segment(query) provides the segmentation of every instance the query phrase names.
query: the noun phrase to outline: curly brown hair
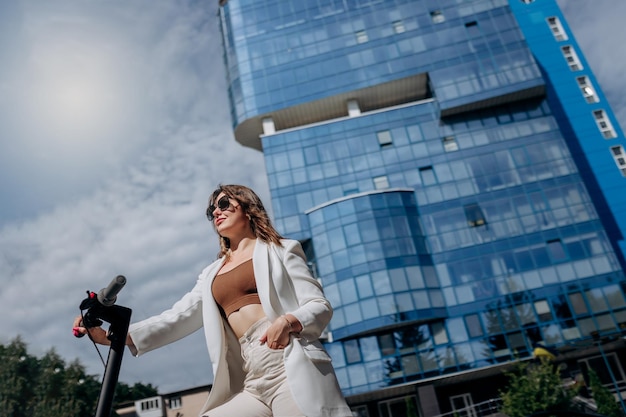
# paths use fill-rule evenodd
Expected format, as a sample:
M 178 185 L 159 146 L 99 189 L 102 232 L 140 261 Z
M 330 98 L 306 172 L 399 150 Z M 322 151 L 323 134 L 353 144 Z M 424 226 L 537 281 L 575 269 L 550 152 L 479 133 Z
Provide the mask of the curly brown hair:
M 212 193 L 209 199 L 209 206 L 215 203 L 218 196 L 222 193 L 228 197 L 237 201 L 240 205 L 249 219 L 252 230 L 256 237 L 266 243 L 273 243 L 280 246 L 282 237 L 273 226 L 261 200 L 253 190 L 246 186 L 233 184 L 229 185 L 221 185 Z M 230 240 L 220 235 L 220 250 L 218 254 L 218 258 L 225 256 L 228 258 L 230 249 Z

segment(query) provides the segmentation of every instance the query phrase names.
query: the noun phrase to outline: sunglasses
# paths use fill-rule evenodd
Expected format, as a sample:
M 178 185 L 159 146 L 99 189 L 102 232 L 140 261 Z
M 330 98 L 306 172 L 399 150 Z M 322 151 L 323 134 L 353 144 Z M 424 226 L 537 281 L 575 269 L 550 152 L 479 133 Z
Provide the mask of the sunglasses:
M 225 211 L 231 207 L 231 205 L 230 200 L 228 196 L 224 196 L 217 201 L 217 206 L 213 204 L 209 205 L 206 212 L 207 219 L 212 223 L 215 217 L 213 213 L 218 207 L 220 211 Z

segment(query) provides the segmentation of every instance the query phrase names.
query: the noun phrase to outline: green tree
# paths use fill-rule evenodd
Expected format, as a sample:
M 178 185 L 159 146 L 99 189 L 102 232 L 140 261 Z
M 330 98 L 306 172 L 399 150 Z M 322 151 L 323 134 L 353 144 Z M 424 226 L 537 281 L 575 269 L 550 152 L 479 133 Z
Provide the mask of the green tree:
M 555 410 L 567 410 L 571 408 L 571 401 L 576 394 L 576 390 L 565 387 L 562 383 L 558 368 L 545 357 L 531 364 L 520 361 L 513 370 L 505 373 L 508 379 L 507 389 L 499 392 L 503 402 L 501 411 L 510 417 L 524 417 L 538 411 Z
M 85 368 L 80 364 L 77 359 L 69 364 L 65 370 L 65 397 L 68 403 L 71 403 L 71 416 L 84 416 L 93 415 L 96 407 L 96 402 L 100 392 L 101 383 L 96 376 L 86 374 Z
M 18 337 L 7 345 L 0 345 L 0 417 L 82 417 L 94 414 L 102 382 L 95 376 L 86 374 L 85 369 L 77 360 L 67 365 L 53 348 L 40 359 L 28 354 L 26 344 Z M 116 398 L 117 402 L 140 399 L 157 395 L 157 389 L 150 384 L 137 383 L 131 387 L 119 381 L 116 392 L 121 391 L 120 399 Z
M 597 413 L 607 417 L 623 417 L 624 414 L 620 405 L 616 400 L 614 396 L 609 389 L 608 389 L 602 384 L 598 375 L 593 369 L 588 369 L 591 393 L 597 407 Z
M 115 393 L 115 403 L 123 403 L 129 401 L 134 401 L 149 397 L 158 396 L 158 389 L 151 384 L 135 383 L 132 387 L 122 382 L 119 382 L 116 388 Z
M 32 382 L 36 377 L 38 365 L 36 359 L 28 354 L 26 345 L 19 336 L 8 345 L 4 346 L 0 345 L 0 409 L 5 417 L 31 417 L 30 400 L 34 393 L 34 388 Z

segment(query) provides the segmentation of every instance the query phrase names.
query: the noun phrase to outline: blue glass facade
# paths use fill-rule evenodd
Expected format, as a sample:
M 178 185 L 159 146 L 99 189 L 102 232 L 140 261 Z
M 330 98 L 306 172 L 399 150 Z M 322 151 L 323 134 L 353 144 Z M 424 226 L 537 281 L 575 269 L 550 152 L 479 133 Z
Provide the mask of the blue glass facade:
M 530 2 L 498 0 L 228 0 L 219 8 L 235 136 L 243 144 L 264 152 L 276 225 L 283 234 L 303 241 L 314 269 L 335 309 L 327 344 L 344 393 L 354 397 L 413 382 L 418 384 L 531 356 L 537 343 L 558 347 L 626 327 L 626 302 L 622 244 L 624 194 L 616 192 L 626 174 L 618 159 L 623 136 L 591 72 L 575 69 L 576 59 L 587 68 L 573 38 L 553 0 Z M 566 42 L 556 39 L 560 29 L 568 36 Z M 430 400 L 418 395 L 422 411 Z

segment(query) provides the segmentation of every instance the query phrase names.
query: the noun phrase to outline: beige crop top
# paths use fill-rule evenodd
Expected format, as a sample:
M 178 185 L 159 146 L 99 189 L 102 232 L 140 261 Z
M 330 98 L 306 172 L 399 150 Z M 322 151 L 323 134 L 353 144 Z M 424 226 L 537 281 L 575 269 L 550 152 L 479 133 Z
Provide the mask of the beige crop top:
M 217 303 L 222 309 L 226 317 L 244 306 L 252 304 L 261 304 L 258 294 L 255 280 L 252 259 L 244 262 L 227 272 L 215 276 L 212 285 L 212 290 L 213 296 Z

